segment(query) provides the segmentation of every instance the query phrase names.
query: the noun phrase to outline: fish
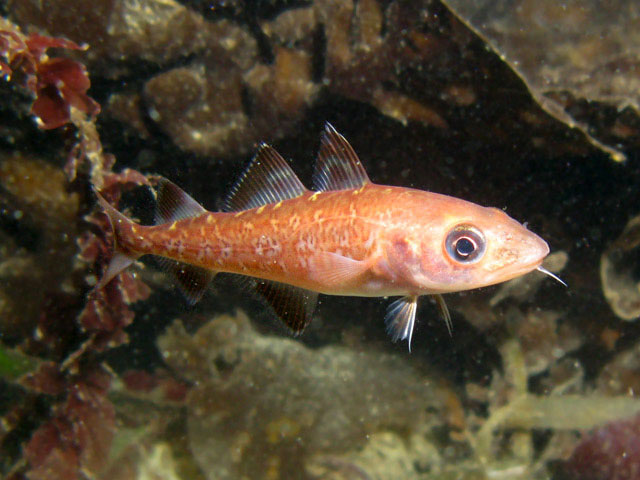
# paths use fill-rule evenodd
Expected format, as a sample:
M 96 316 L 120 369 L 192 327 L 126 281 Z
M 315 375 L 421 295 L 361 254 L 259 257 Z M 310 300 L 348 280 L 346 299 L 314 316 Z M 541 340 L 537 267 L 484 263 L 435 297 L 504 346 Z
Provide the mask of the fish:
M 481 206 L 458 198 L 418 189 L 375 184 L 369 178 L 360 159 L 346 139 L 327 123 L 322 134 L 313 175 L 313 189 L 306 188 L 283 157 L 272 147 L 263 143 L 227 197 L 221 212 L 208 211 L 174 183 L 160 176 L 155 189 L 156 208 L 154 225 L 138 224 L 120 212 L 96 192 L 99 203 L 109 218 L 115 239 L 114 255 L 95 289 L 101 288 L 143 255 L 154 255 L 171 275 L 191 305 L 199 301 L 216 274 L 222 272 L 240 275 L 250 283 L 294 334 L 300 334 L 311 321 L 319 294 L 368 297 L 400 297 L 389 304 L 385 317 L 386 328 L 393 341 L 406 340 L 410 351 L 419 297 L 432 296 L 451 334 L 451 318 L 442 294 L 475 289 L 507 281 L 536 270 L 562 281 L 540 266 L 550 249 L 544 240 L 500 209 Z

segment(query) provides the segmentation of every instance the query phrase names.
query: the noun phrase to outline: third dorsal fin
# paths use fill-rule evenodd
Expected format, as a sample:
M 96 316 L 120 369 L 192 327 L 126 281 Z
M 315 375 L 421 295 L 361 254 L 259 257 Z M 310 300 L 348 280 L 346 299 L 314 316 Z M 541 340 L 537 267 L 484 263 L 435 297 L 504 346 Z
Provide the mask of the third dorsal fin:
M 167 223 L 186 218 L 198 216 L 206 212 L 203 207 L 179 187 L 161 176 L 157 182 L 156 193 L 156 202 L 155 225 Z
M 326 123 L 313 175 L 314 190 L 319 191 L 337 190 L 358 189 L 371 182 L 358 156 L 345 138 L 337 132 L 331 124 Z
M 259 150 L 246 170 L 231 191 L 224 205 L 224 211 L 242 211 L 300 196 L 307 191 L 286 161 L 275 149 L 268 145 L 262 144 Z

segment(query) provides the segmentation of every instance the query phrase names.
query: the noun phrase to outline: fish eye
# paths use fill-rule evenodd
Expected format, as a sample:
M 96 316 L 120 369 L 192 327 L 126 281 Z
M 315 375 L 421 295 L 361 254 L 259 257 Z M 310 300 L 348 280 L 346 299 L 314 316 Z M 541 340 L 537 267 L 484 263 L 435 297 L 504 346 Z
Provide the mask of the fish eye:
M 455 261 L 468 264 L 473 263 L 481 259 L 486 249 L 486 241 L 481 231 L 470 225 L 458 225 L 451 230 L 448 234 L 445 241 L 445 248 L 448 255 Z

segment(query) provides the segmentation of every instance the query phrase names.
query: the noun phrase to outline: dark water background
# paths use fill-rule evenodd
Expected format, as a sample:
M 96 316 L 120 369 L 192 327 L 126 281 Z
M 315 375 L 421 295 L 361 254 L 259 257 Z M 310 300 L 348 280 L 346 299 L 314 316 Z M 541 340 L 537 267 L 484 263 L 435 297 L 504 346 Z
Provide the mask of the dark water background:
M 61 56 L 86 65 L 91 97 L 101 106 L 100 114 L 88 120 L 99 136 L 97 145 L 74 118 L 58 129 L 38 129 L 30 110 L 34 98 L 47 92 L 28 89 L 29 72 L 14 57 L 11 81 L 0 83 L 0 472 L 11 479 L 141 478 L 228 479 L 342 479 L 555 478 L 640 479 L 640 425 L 636 395 L 640 384 L 640 324 L 613 311 L 610 295 L 619 295 L 632 310 L 640 281 L 637 230 L 624 228 L 640 211 L 640 139 L 633 55 L 640 45 L 623 27 L 591 45 L 580 32 L 596 27 L 578 6 L 558 11 L 551 1 L 534 8 L 527 0 L 495 7 L 493 15 L 458 17 L 444 3 L 387 1 L 133 2 L 27 2 L 0 2 L 0 36 L 19 27 L 25 39 L 33 32 L 89 44 L 89 50 L 50 49 L 49 58 Z M 152 223 L 154 201 L 148 190 L 112 173 L 129 170 L 168 177 L 210 210 L 216 211 L 262 140 L 274 146 L 308 186 L 323 126 L 328 120 L 349 140 L 375 183 L 421 188 L 500 208 L 545 239 L 554 254 L 567 256 L 559 274 L 569 288 L 533 274 L 513 284 L 446 296 L 454 322 L 451 337 L 431 301 L 421 301 L 411 350 L 388 339 L 383 321 L 388 300 L 321 296 L 313 322 L 301 337 L 293 338 L 260 301 L 228 277 L 221 274 L 199 304 L 191 308 L 151 261 L 98 300 L 89 294 L 109 256 L 108 230 L 96 212 L 92 187 L 111 185 L 123 208 L 144 223 Z M 571 38 L 555 41 L 582 69 L 591 68 L 591 85 L 613 93 L 608 100 L 578 82 L 541 88 L 530 61 L 501 46 L 500 39 L 519 39 L 507 27 L 517 20 L 537 34 L 544 26 L 572 25 Z M 585 73 L 570 64 L 546 63 L 540 52 L 540 71 Z M 76 177 L 69 179 L 70 151 L 84 144 Z M 93 160 L 98 145 L 116 158 L 114 167 Z M 621 16 L 638 19 L 632 7 L 619 6 Z M 604 279 L 601 265 L 610 258 L 613 273 Z M 550 115 L 547 100 L 561 106 L 562 114 Z M 5 55 L 16 45 L 0 43 Z

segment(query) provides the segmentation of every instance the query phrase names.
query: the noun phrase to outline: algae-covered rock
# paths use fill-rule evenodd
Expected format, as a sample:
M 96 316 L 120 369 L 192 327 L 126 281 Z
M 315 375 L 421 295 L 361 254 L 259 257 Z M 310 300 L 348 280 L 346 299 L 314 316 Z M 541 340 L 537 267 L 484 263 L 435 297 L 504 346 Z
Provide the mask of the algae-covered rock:
M 615 314 L 623 320 L 636 320 L 640 315 L 640 276 L 638 275 L 640 246 L 640 215 L 629 221 L 621 235 L 616 239 L 602 255 L 600 266 L 600 274 L 604 295 Z
M 616 121 L 606 127 L 598 122 L 594 114 L 585 114 L 586 109 L 572 108 L 580 101 L 591 103 L 593 111 L 604 111 L 603 106 L 611 106 L 619 112 L 630 106 L 636 117 L 640 109 L 640 84 L 638 75 L 640 43 L 638 24 L 640 8 L 637 2 L 618 1 L 608 2 L 606 7 L 594 0 L 584 0 L 577 2 L 558 2 L 551 0 L 531 0 L 487 2 L 483 0 L 446 0 L 445 3 L 485 40 L 523 79 L 535 98 L 546 111 L 571 127 L 577 127 L 596 145 L 618 160 L 626 158 L 621 150 L 630 145 L 637 145 L 637 127 L 628 128 L 624 121 Z
M 191 337 L 179 322 L 175 323 L 158 342 L 168 364 L 195 384 L 187 400 L 189 442 L 194 456 L 209 479 L 262 478 L 299 478 L 309 462 L 316 466 L 319 458 L 333 458 L 364 445 L 373 433 L 387 431 L 395 432 L 400 437 L 425 431 L 436 422 L 434 415 L 440 408 L 432 382 L 412 369 L 404 360 L 375 352 L 355 352 L 340 346 L 329 346 L 314 350 L 292 339 L 260 335 L 253 329 L 246 316 L 218 316 Z M 372 472 L 376 465 L 368 465 Z

